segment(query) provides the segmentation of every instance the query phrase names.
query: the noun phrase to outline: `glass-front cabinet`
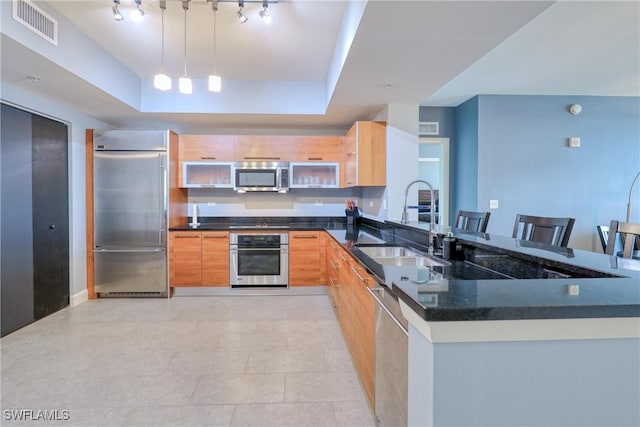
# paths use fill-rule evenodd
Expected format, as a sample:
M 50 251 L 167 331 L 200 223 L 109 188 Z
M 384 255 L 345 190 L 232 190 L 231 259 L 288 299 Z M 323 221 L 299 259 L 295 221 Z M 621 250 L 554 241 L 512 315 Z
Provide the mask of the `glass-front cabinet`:
M 301 163 L 290 162 L 290 188 L 339 188 L 340 181 L 339 178 L 340 165 L 338 162 L 332 163 L 319 163 L 299 162 Z
M 182 162 L 182 187 L 187 188 L 233 188 L 232 162 L 207 162 L 198 161 L 194 162 Z

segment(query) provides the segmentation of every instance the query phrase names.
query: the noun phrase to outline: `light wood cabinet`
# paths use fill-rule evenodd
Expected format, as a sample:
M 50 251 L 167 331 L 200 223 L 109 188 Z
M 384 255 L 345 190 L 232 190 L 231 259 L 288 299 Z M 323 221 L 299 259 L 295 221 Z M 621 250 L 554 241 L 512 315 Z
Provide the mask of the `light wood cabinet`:
M 320 231 L 289 231 L 289 286 L 321 286 L 325 284 L 325 277 L 324 255 L 325 250 L 324 245 L 324 232 Z
M 344 248 L 328 236 L 327 249 L 327 262 L 326 266 L 328 286 L 328 292 L 357 371 L 359 375 L 371 407 L 374 407 L 375 393 L 375 302 L 366 287 L 375 287 L 375 281 Z
M 290 146 L 291 136 L 274 136 L 252 135 L 239 135 L 235 137 L 234 150 L 234 159 L 237 161 L 287 161 L 290 157 Z
M 216 161 L 220 162 L 233 161 L 235 135 L 180 135 L 180 161 Z
M 225 231 L 171 231 L 170 236 L 170 254 L 169 258 L 170 272 L 170 287 L 224 286 L 229 286 L 229 233 Z
M 342 162 L 344 155 L 344 136 L 292 136 L 291 140 L 290 161 L 299 162 Z
M 230 267 L 229 262 L 229 232 L 225 231 L 202 231 L 202 286 L 217 286 L 228 287 L 230 282 L 229 271 Z
M 349 130 L 345 138 L 344 176 L 343 187 L 366 186 L 386 186 L 386 125 L 380 122 L 366 121 L 358 121 Z
M 171 232 L 169 241 L 170 247 L 170 255 L 169 259 L 170 269 L 170 287 L 191 286 L 201 286 L 202 281 L 201 238 L 201 232 L 197 231 L 179 231 Z

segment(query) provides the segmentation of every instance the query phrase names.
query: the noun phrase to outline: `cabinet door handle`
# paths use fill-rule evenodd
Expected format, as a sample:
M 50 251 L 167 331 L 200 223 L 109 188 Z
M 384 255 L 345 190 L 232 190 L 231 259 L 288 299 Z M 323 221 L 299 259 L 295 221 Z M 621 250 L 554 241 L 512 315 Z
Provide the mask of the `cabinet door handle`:
M 313 161 L 321 161 L 324 159 L 321 157 L 308 157 L 308 160 Z
M 203 238 L 214 239 L 226 239 L 229 237 L 225 235 L 217 236 L 213 235 L 215 236 L 204 235 Z
M 350 152 L 345 155 L 350 158 L 351 157 L 353 156 L 353 153 L 351 152 Z
M 351 267 L 351 269 L 354 273 L 360 280 L 361 282 L 366 284 L 367 279 L 363 278 L 354 267 Z
M 172 237 L 177 238 L 198 238 L 201 236 L 197 235 L 175 235 Z
M 341 287 L 340 285 L 336 285 L 334 280 L 333 278 L 329 278 L 330 281 L 332 286 L 337 288 Z
M 343 256 L 341 252 L 338 252 L 338 254 L 343 261 L 346 262 L 347 262 L 347 259 Z
M 278 157 L 245 157 L 247 156 L 243 157 L 246 160 L 279 160 L 282 158 Z
M 209 156 L 202 156 L 201 159 L 206 160 L 215 160 L 216 158 L 217 157 Z
M 316 239 L 319 237 L 316 235 L 294 235 L 293 237 L 297 239 Z
M 333 268 L 337 270 L 337 269 L 341 268 L 339 266 L 334 263 L 333 259 L 330 259 L 329 261 Z

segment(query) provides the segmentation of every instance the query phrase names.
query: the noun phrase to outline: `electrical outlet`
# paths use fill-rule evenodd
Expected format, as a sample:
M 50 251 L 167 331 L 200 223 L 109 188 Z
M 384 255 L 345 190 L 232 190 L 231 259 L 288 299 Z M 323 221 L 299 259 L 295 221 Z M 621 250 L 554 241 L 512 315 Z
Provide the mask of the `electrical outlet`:
M 369 207 L 373 208 L 372 207 L 374 206 L 374 202 L 373 201 L 369 201 Z
M 578 137 L 571 137 L 568 139 L 568 143 L 569 147 L 576 148 L 581 146 L 581 139 Z
M 315 206 L 323 206 L 323 202 L 322 200 L 319 200 L 315 201 Z
M 489 201 L 489 208 L 492 209 L 498 209 L 499 207 L 499 201 L 494 199 L 490 200 Z
M 216 206 L 216 203 L 214 202 L 209 202 L 208 201 L 207 206 L 211 207 Z

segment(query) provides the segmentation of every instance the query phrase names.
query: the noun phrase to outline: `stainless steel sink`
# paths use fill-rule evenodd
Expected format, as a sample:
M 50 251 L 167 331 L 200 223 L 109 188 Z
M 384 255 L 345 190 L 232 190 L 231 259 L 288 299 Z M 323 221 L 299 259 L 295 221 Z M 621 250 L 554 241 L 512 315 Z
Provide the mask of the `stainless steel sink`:
M 359 250 L 368 256 L 372 258 L 385 257 L 411 257 L 418 256 L 417 253 L 404 247 L 394 246 L 358 246 Z
M 384 266 L 398 266 L 427 267 L 443 266 L 447 265 L 431 258 L 420 256 L 397 256 L 395 257 L 371 257 L 375 262 Z

